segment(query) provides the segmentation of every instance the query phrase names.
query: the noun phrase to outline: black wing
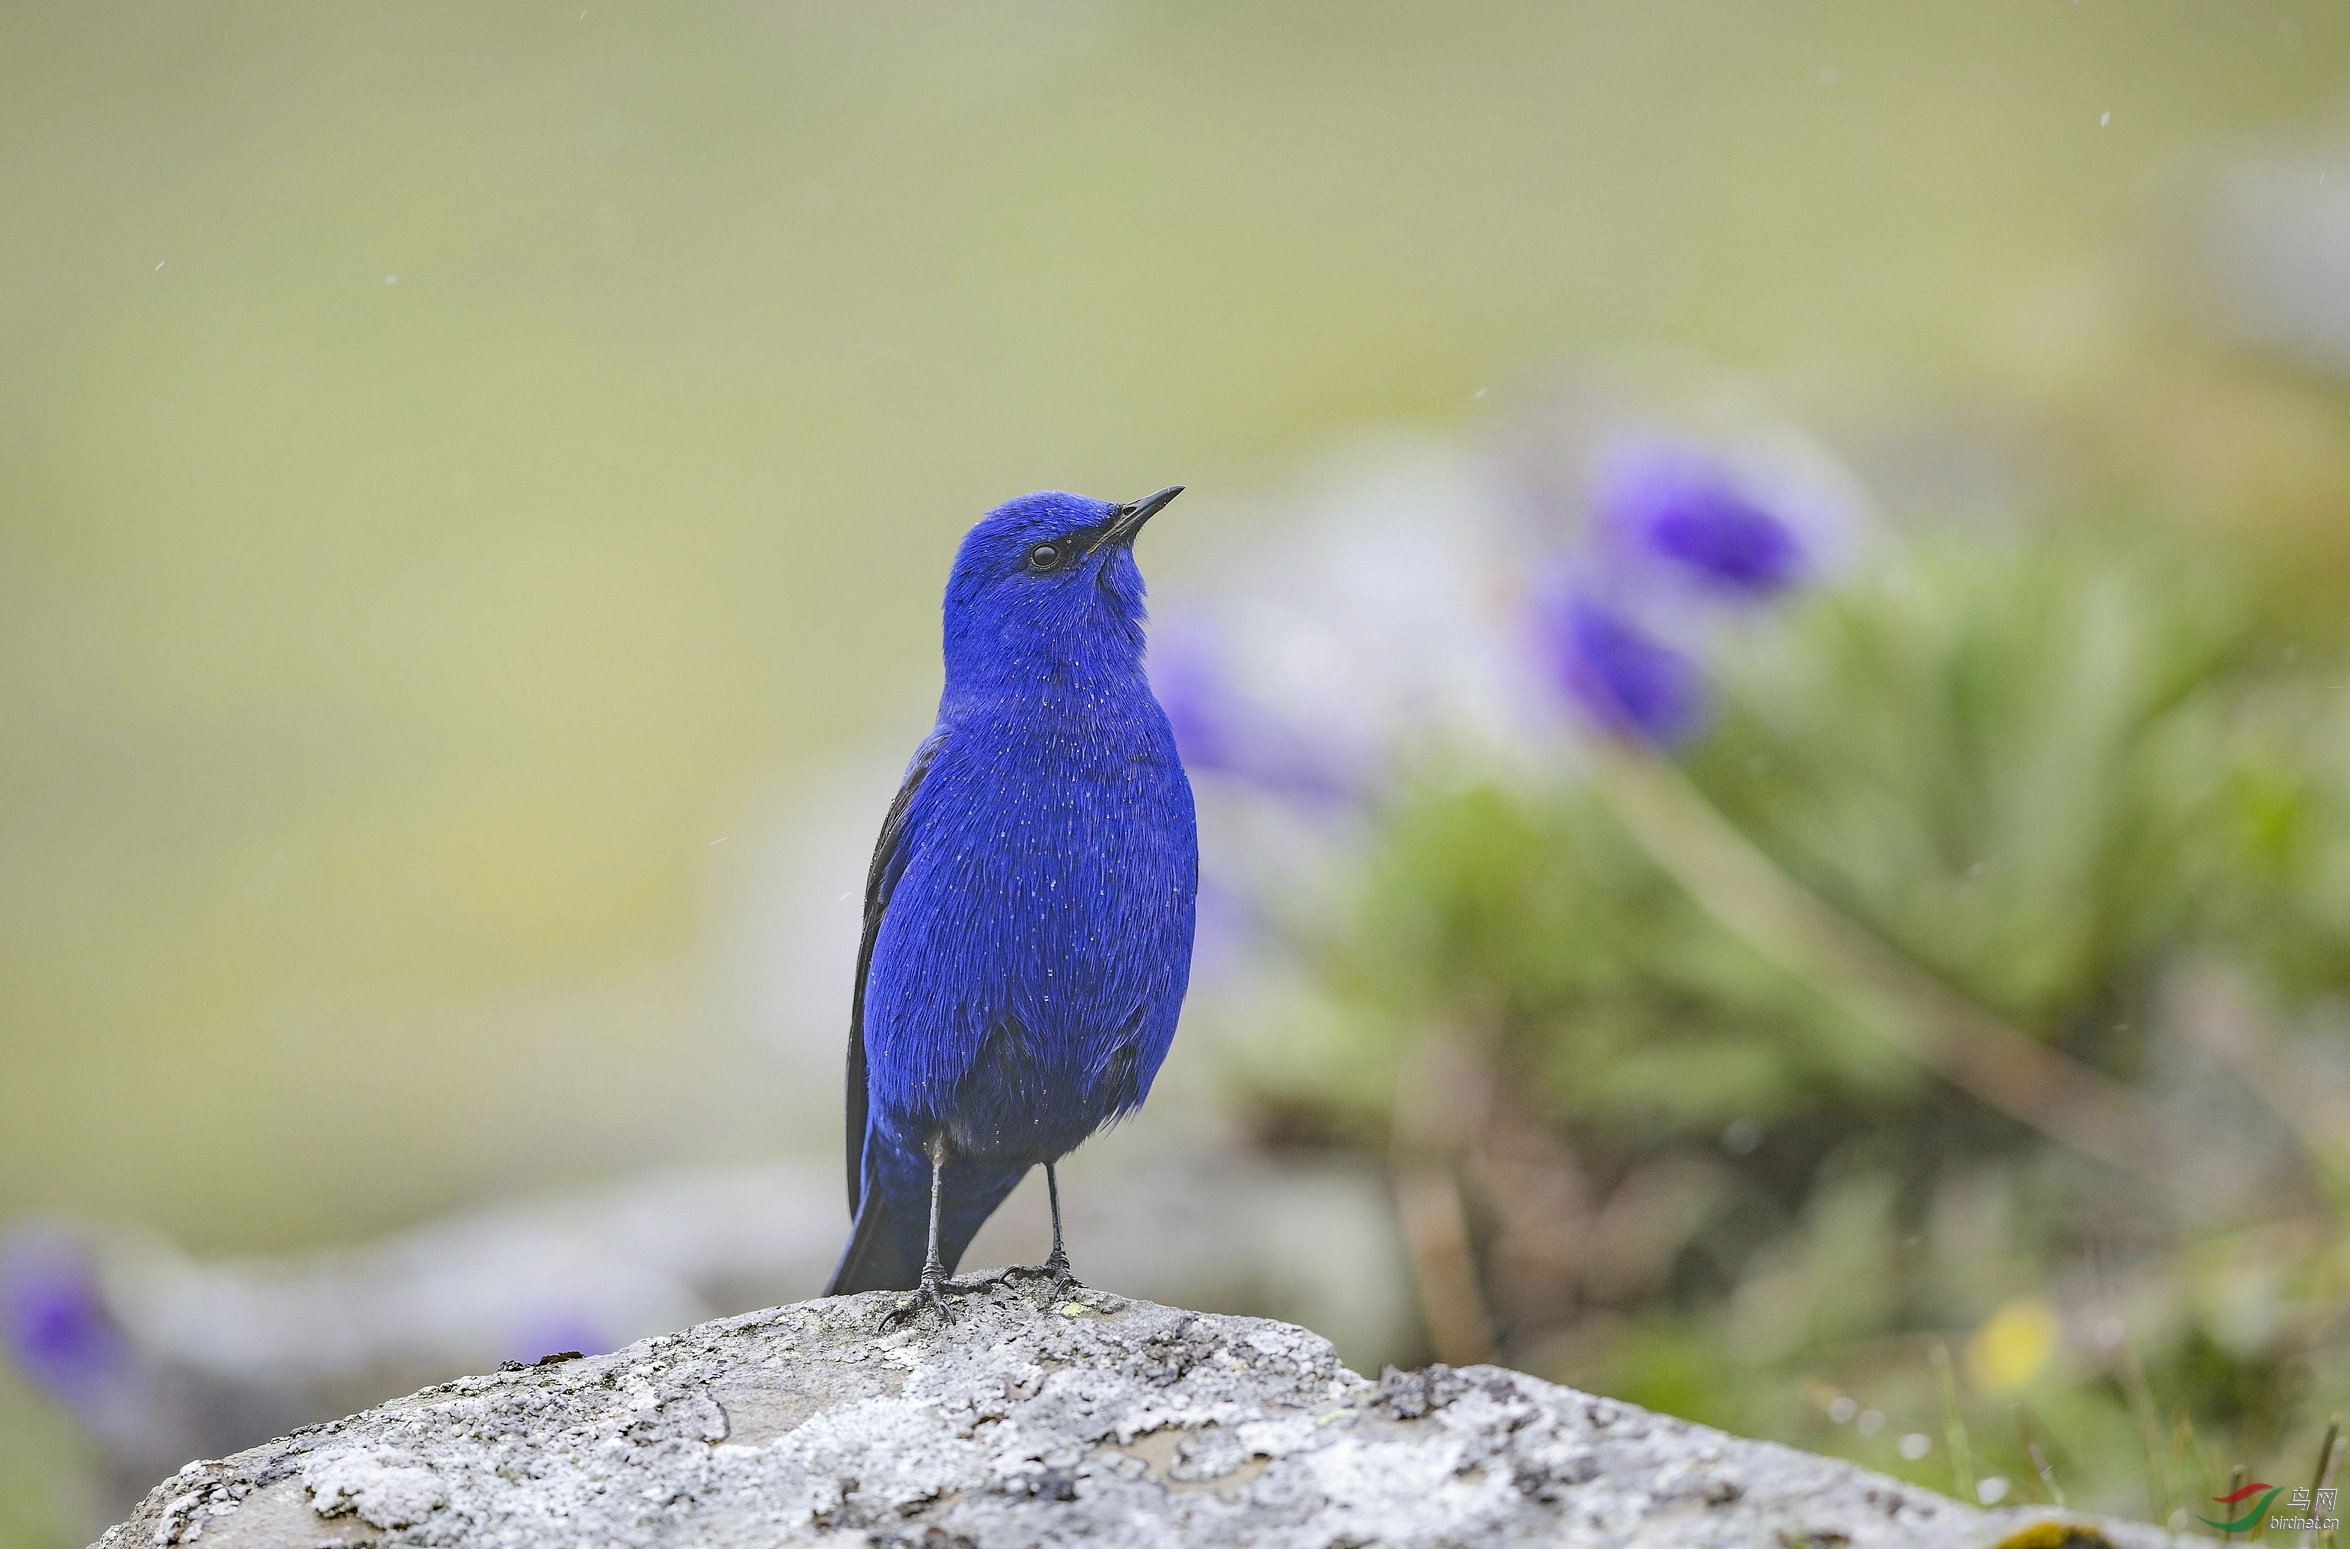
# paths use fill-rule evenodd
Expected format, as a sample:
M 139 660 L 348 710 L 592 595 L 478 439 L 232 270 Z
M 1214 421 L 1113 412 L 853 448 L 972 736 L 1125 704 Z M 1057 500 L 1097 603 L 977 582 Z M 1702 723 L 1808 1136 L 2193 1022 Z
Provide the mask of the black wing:
M 944 744 L 944 732 L 934 732 L 917 750 L 884 820 L 869 867 L 864 896 L 862 938 L 857 960 L 846 1068 L 846 1153 L 848 1200 L 852 1219 L 859 1209 L 862 1177 L 862 1153 L 868 1114 L 867 1070 L 863 1032 L 863 1016 L 867 978 L 876 937 L 891 894 L 908 857 L 903 844 L 912 799 Z

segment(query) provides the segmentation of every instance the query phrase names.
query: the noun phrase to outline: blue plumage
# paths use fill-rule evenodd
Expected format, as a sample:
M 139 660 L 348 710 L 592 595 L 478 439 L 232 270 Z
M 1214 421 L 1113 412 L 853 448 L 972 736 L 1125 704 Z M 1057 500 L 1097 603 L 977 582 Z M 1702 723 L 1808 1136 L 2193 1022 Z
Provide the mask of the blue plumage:
M 1198 855 L 1192 799 L 1168 723 L 1144 676 L 1144 585 L 1130 548 L 1136 532 L 1179 488 L 1121 506 L 1055 491 L 1026 495 L 991 511 L 961 543 L 944 598 L 945 687 L 935 728 L 917 752 L 885 822 L 869 873 L 848 1060 L 848 1187 L 855 1228 L 826 1293 L 923 1287 L 934 1295 L 984 1220 L 1034 1164 L 1044 1164 L 1053 1187 L 1054 1271 L 1065 1279 L 1054 1162 L 1142 1101 L 1168 1049 L 1188 979 Z

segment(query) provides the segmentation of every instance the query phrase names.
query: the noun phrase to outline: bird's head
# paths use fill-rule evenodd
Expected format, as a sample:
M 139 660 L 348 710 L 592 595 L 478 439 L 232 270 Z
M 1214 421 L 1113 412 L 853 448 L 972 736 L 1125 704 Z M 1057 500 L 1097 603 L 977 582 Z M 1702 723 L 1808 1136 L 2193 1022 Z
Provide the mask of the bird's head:
M 1144 585 L 1132 552 L 1133 541 L 1148 520 L 1181 493 L 1181 485 L 1119 504 L 1052 490 L 1024 495 L 991 510 L 962 540 L 943 600 L 949 678 L 983 675 L 1042 658 L 1080 665 L 1121 666 L 1140 662 Z

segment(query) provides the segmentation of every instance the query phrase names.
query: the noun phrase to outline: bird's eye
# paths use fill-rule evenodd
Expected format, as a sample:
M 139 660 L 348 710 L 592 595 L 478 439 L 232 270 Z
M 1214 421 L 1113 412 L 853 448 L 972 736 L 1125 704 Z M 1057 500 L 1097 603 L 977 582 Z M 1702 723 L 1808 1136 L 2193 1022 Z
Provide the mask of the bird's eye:
M 1040 573 L 1052 570 L 1060 563 L 1063 551 L 1060 546 L 1049 542 L 1039 542 L 1026 553 L 1026 565 L 1031 572 Z

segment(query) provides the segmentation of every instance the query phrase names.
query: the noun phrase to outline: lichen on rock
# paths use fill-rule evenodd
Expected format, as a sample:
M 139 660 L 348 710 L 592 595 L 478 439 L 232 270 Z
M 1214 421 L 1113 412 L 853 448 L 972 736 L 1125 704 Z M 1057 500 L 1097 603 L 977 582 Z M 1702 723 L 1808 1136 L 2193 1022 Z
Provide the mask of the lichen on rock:
M 415 1455 L 392 1449 L 356 1448 L 312 1453 L 303 1464 L 302 1477 L 318 1516 L 329 1517 L 354 1513 L 374 1527 L 387 1529 L 411 1526 L 422 1521 L 446 1502 L 449 1494 L 433 1470 Z
M 895 1297 L 881 1293 L 804 1303 L 708 1324 L 601 1356 L 459 1380 L 173 1477 L 103 1543 L 287 1546 L 338 1543 L 511 1546 L 867 1544 L 1002 1549 L 1030 1545 L 1641 1545 L 1981 1549 L 2050 1513 L 1986 1512 L 1840 1462 L 1735 1437 L 1492 1367 L 1391 1372 L 1372 1382 L 1344 1368 L 1320 1337 L 1280 1322 L 1188 1312 L 1088 1291 L 1056 1301 L 1041 1283 L 1000 1274 L 968 1283 L 948 1323 L 927 1312 L 890 1326 Z M 2100 1524 L 2117 1549 L 2172 1542 L 2156 1529 Z

